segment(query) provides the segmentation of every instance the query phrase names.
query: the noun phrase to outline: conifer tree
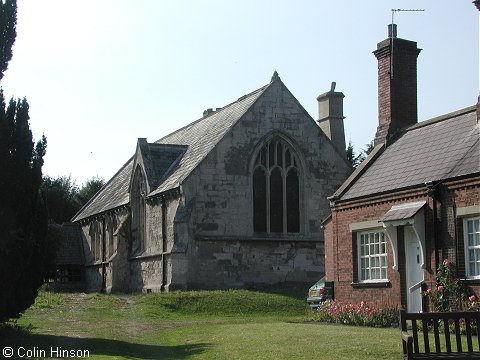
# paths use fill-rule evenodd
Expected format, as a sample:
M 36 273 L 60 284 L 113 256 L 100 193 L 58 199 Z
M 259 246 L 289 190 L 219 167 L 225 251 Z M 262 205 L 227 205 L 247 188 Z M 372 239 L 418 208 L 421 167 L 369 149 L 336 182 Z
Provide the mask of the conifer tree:
M 28 105 L 26 99 L 10 100 L 7 107 L 2 90 L 0 90 L 0 249 L 0 322 L 17 316 L 34 302 L 38 289 L 42 283 L 46 264 L 46 235 L 47 229 L 46 214 L 38 196 L 42 175 L 41 170 L 46 148 L 46 140 L 44 136 L 35 146 L 29 124 Z M 12 46 L 15 40 L 16 8 L 16 0 L 0 0 L 0 80 L 12 55 Z

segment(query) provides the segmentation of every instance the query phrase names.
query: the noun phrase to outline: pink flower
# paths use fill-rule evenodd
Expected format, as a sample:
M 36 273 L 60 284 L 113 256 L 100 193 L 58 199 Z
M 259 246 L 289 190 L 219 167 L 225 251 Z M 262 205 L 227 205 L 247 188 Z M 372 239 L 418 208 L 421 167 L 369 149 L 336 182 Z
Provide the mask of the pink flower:
M 448 258 L 444 260 L 443 263 L 444 266 L 447 267 L 450 265 L 450 260 L 449 262 Z
M 473 302 L 474 300 L 475 302 L 475 295 L 471 295 L 469 298 L 469 300 Z
M 429 294 L 431 294 L 432 290 L 433 289 L 429 288 L 425 291 Z
M 444 288 L 442 285 L 438 285 L 440 286 L 437 286 L 437 290 L 440 292 L 442 292 Z

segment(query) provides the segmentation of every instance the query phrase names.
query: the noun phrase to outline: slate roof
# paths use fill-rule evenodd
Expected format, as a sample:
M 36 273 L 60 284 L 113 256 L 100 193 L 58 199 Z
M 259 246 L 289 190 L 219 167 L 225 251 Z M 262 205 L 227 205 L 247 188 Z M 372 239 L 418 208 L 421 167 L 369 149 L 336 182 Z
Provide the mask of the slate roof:
M 398 205 L 393 205 L 387 213 L 379 220 L 383 222 L 399 220 L 403 220 L 411 218 L 416 215 L 416 214 L 426 203 L 426 201 L 419 201 L 421 202 L 406 203 Z
M 267 85 L 249 94 L 242 97 L 237 101 L 218 110 L 205 117 L 190 124 L 158 140 L 157 143 L 164 144 L 169 144 L 188 145 L 188 149 L 180 161 L 179 165 L 172 173 L 156 190 L 152 191 L 151 195 L 155 195 L 174 188 L 178 187 L 223 137 L 227 132 L 245 113 L 254 103 L 268 86 Z
M 247 111 L 263 93 L 271 83 L 241 97 L 236 101 L 219 109 L 168 135 L 153 143 L 148 144 L 148 150 L 143 152 L 144 159 L 148 157 L 148 164 L 144 164 L 151 169 L 146 169 L 149 183 L 151 190 L 149 196 L 153 196 L 179 187 L 182 183 L 230 129 Z M 134 161 L 133 156 L 119 171 L 73 218 L 71 222 L 75 222 L 124 205 L 129 204 L 129 189 L 133 168 Z
M 84 264 L 84 261 L 82 245 L 82 237 L 79 228 L 70 224 L 59 225 L 55 224 L 49 224 L 49 231 L 52 235 L 57 243 L 57 248 L 55 258 L 55 265 L 79 265 Z
M 366 164 L 349 178 L 335 194 L 341 200 L 348 200 L 376 194 L 385 193 L 420 185 L 433 181 L 439 181 L 472 174 L 480 173 L 480 127 L 476 116 L 475 105 L 468 108 L 420 123 L 416 124 L 405 129 L 394 142 L 385 148 L 382 152 L 377 150 L 371 157 L 366 159 Z
M 146 139 L 144 144 L 140 146 L 141 153 L 148 183 L 151 190 L 157 189 L 160 183 L 174 170 L 181 158 L 188 148 L 187 146 L 183 145 L 162 144 L 154 143 L 146 143 Z

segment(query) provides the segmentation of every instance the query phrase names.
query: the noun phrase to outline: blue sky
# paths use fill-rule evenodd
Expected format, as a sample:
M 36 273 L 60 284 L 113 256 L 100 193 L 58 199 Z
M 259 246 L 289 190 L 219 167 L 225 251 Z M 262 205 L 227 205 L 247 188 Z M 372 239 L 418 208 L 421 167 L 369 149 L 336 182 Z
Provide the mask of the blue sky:
M 17 41 L 2 86 L 7 97 L 26 97 L 30 105 L 31 127 L 37 140 L 45 132 L 48 144 L 44 173 L 52 176 L 69 175 L 79 184 L 96 175 L 108 179 L 134 154 L 137 138 L 145 137 L 150 143 L 199 118 L 206 108 L 220 107 L 268 83 L 275 69 L 289 89 L 316 121 L 317 117 L 317 95 L 329 90 L 332 80 L 338 84 L 336 90 L 345 93 L 344 108 L 346 138 L 360 149 L 373 139 L 377 124 L 377 62 L 372 52 L 387 35 L 387 25 L 391 20 L 391 9 L 426 9 L 418 13 L 400 12 L 395 15 L 399 37 L 416 41 L 422 50 L 418 60 L 418 87 L 419 119 L 424 120 L 475 104 L 479 91 L 479 14 L 470 0 L 406 0 L 398 1 L 252 0 L 235 1 L 205 0 L 138 0 L 134 1 L 118 0 L 18 0 Z

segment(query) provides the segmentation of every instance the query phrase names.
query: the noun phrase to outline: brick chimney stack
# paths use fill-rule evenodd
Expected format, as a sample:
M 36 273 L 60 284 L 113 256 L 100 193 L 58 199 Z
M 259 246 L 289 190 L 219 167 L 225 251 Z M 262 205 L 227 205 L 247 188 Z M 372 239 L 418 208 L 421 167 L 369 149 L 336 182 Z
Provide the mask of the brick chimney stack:
M 319 118 L 317 121 L 322 130 L 332 142 L 335 147 L 340 154 L 346 157 L 346 148 L 344 130 L 343 102 L 344 94 L 341 92 L 336 92 L 335 89 L 336 83 L 332 82 L 330 91 L 320 95 L 317 97 Z
M 389 26 L 389 37 L 383 41 L 377 44 L 377 50 L 373 52 L 378 61 L 378 105 L 379 123 L 374 142 L 375 146 L 388 140 L 395 132 L 404 127 L 417 123 L 418 119 L 417 108 L 417 58 L 421 50 L 417 48 L 417 43 L 411 41 L 395 37 L 397 32 L 396 23 Z

